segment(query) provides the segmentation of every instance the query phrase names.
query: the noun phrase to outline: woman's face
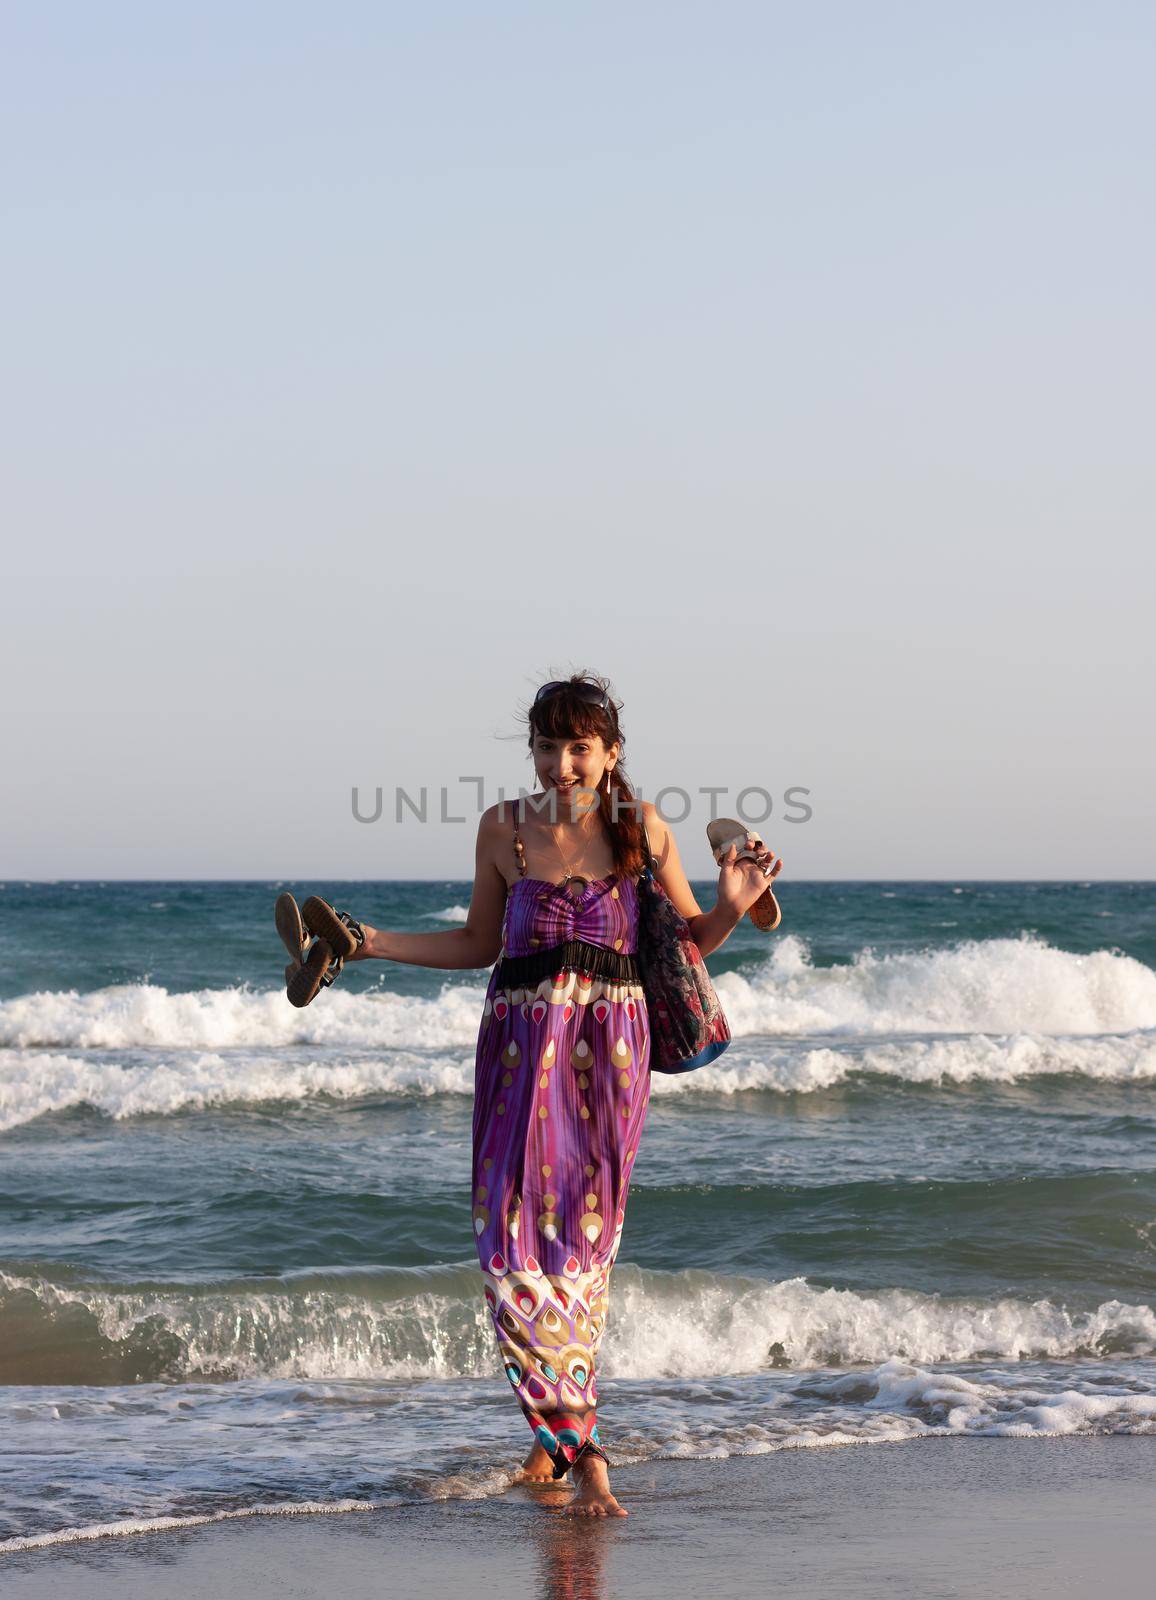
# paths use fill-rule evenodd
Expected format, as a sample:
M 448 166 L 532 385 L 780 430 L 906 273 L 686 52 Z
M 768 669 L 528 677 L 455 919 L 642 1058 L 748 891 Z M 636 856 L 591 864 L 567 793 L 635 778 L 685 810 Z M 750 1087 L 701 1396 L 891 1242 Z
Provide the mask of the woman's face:
M 563 793 L 581 787 L 595 792 L 601 783 L 605 772 L 613 768 L 618 756 L 618 744 L 606 747 L 599 735 L 587 735 L 564 738 L 535 733 L 532 750 L 537 778 L 544 791 L 554 790 Z

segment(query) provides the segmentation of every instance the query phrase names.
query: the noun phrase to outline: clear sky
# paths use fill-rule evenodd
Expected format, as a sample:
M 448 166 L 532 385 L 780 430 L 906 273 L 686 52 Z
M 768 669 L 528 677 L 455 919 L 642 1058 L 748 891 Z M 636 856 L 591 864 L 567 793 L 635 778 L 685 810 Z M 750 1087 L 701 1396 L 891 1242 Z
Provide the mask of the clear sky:
M 5 722 L 0 877 L 468 876 L 477 806 L 463 774 L 514 787 L 531 776 L 515 713 L 542 677 L 583 665 L 609 674 L 625 703 L 626 767 L 648 797 L 664 786 L 761 785 L 777 805 L 763 832 L 798 877 L 1155 876 L 1152 731 L 1155 11 L 1135 3 L 533 4 L 16 3 L 4 8 L 0 124 L 5 148 L 4 569 Z M 393 821 L 396 785 L 448 791 L 459 825 Z M 706 800 L 677 829 L 688 871 L 706 873 Z M 386 816 L 373 826 L 352 819 L 351 787 L 385 788 Z M 779 820 L 788 787 L 811 790 L 809 822 Z

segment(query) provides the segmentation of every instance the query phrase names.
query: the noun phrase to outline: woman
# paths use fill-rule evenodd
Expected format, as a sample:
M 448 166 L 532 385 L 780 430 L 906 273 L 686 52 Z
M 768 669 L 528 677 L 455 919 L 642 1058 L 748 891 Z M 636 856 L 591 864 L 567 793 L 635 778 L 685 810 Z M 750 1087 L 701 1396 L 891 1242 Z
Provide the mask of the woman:
M 704 955 L 720 946 L 782 865 L 750 835 L 758 859 L 736 862 L 737 843 L 722 862 L 716 906 L 701 912 L 686 880 L 672 834 L 650 803 L 637 801 L 621 769 L 623 738 L 616 705 L 602 682 L 577 676 L 542 686 L 529 712 L 529 744 L 541 793 L 491 807 L 479 822 L 473 894 L 465 926 L 439 934 L 398 934 L 369 928 L 357 958 L 375 957 L 444 969 L 483 967 L 500 958 L 489 980 L 477 1044 L 473 1147 L 474 1225 L 487 1302 L 507 1374 L 536 1439 L 515 1481 L 548 1482 L 572 1470 L 577 1490 L 566 1511 L 582 1515 L 627 1515 L 613 1495 L 597 1429 L 595 1361 L 606 1319 L 608 1280 L 621 1236 L 630 1177 L 649 1100 L 649 1033 L 645 999 L 636 964 L 637 880 L 644 866 L 643 825 L 664 887 Z

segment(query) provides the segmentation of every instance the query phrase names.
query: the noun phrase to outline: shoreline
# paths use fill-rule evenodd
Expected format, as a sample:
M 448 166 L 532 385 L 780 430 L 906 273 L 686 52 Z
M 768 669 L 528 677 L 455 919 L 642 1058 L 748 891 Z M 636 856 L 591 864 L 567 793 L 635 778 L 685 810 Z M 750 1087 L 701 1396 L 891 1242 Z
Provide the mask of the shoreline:
M 1033 1597 L 1082 1596 L 1107 1585 L 1115 1597 L 1148 1594 L 1156 1543 L 1151 1507 L 1156 1474 L 1156 1435 L 1039 1439 L 915 1439 L 880 1448 L 844 1447 L 692 1461 L 658 1460 L 617 1469 L 613 1483 L 631 1516 L 602 1524 L 574 1523 L 558 1514 L 570 1490 L 513 1488 L 484 1498 L 434 1500 L 369 1510 L 264 1514 L 6 1554 L 0 1560 L 5 1600 L 153 1600 L 161 1579 L 166 1600 L 243 1589 L 250 1600 L 340 1596 L 346 1600 L 457 1595 L 490 1585 L 511 1597 L 631 1596 L 633 1600 L 709 1592 L 715 1600 L 752 1595 L 772 1581 L 804 1600 L 819 1600 L 840 1588 L 861 1597 Z

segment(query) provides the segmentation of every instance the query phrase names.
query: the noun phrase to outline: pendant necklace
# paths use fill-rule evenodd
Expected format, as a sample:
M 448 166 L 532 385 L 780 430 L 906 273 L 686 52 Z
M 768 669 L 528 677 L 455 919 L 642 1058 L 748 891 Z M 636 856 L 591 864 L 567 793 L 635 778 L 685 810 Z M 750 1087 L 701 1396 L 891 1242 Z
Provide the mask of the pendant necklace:
M 563 888 L 573 897 L 579 896 L 589 883 L 589 879 L 573 872 L 570 864 L 563 853 L 552 824 L 551 831 L 552 840 L 565 868 L 565 875 L 557 886 Z M 583 848 L 579 858 L 585 853 Z M 571 885 L 576 886 L 572 890 Z

